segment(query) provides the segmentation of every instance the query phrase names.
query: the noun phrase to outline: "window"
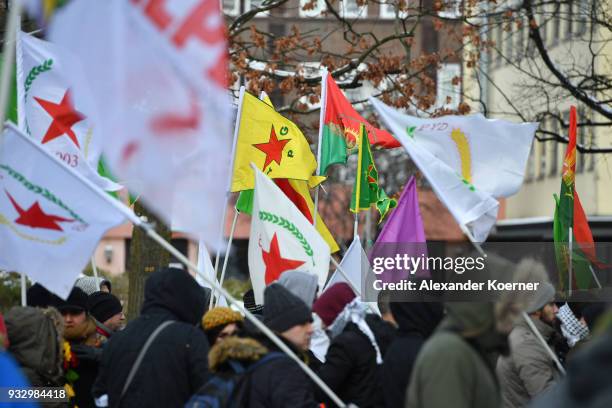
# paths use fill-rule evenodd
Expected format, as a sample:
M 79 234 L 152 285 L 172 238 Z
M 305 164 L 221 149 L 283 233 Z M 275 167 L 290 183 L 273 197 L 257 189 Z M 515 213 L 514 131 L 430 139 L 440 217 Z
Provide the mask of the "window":
M 554 43 L 558 42 L 560 36 L 561 22 L 563 18 L 561 12 L 561 5 L 562 4 L 558 3 L 553 6 L 554 8 L 552 20 L 552 39 Z
M 340 15 L 345 18 L 363 18 L 367 17 L 367 5 L 361 6 L 357 4 L 357 0 L 341 0 L 340 5 Z
M 458 107 L 460 100 L 460 84 L 453 85 L 453 79 L 456 77 L 461 77 L 461 68 L 459 63 L 442 63 L 437 74 L 437 94 L 436 106 L 451 109 L 455 109 Z
M 559 166 L 558 167 L 559 161 L 559 157 L 558 153 L 559 149 L 559 141 L 552 141 L 550 146 L 551 156 L 549 172 L 550 177 L 554 177 L 559 176 L 558 172 Z M 550 129 L 552 132 L 558 135 L 559 133 L 559 123 L 557 119 L 553 117 Z
M 584 34 L 587 29 L 587 21 L 590 16 L 590 5 L 588 0 L 579 0 L 574 2 L 576 5 L 575 13 L 576 19 L 576 32 L 575 34 L 579 36 Z
M 238 0 L 222 0 L 221 5 L 222 5 L 222 9 L 225 14 L 229 16 L 238 16 L 240 12 L 240 1 Z
M 396 0 L 386 0 L 386 2 L 380 4 L 380 17 L 386 19 L 396 19 L 396 12 L 400 2 Z M 400 10 L 397 15 L 400 19 L 404 19 L 408 17 L 408 12 Z
M 311 0 L 300 0 L 299 17 L 322 17 L 322 13 L 326 8 L 325 0 L 316 0 L 314 3 L 314 8 L 308 10 L 304 10 L 303 7 L 307 4 L 313 3 Z
M 585 161 L 587 160 L 587 156 L 576 151 L 576 173 L 583 173 L 585 168 Z M 581 126 L 577 126 L 577 132 L 576 139 L 577 145 L 585 146 L 586 137 L 585 133 L 585 127 Z M 583 108 L 579 108 L 577 114 L 577 125 L 587 122 L 588 120 L 586 117 L 585 112 Z
M 496 50 L 497 52 L 496 57 L 495 59 L 498 65 L 502 65 L 503 39 L 503 26 L 501 21 L 499 21 L 495 31 Z
M 543 179 L 546 175 L 547 154 L 546 150 L 547 142 L 539 142 L 540 149 L 539 160 L 539 164 L 538 179 Z
M 445 0 L 443 3 L 443 9 L 437 14 L 441 17 L 446 18 L 457 18 L 461 17 L 461 12 L 460 8 L 461 4 L 461 0 Z
M 565 31 L 564 35 L 567 40 L 571 37 L 573 28 L 573 2 L 574 1 L 570 0 L 563 7 L 565 12 L 563 13 L 562 14 L 566 23 Z
M 509 61 L 512 61 L 513 57 L 513 42 L 514 40 L 512 31 L 508 31 L 507 33 L 506 31 L 506 36 L 504 44 L 504 49 L 505 47 L 504 54 L 505 58 Z
M 534 166 L 535 160 L 534 156 L 535 146 L 536 141 L 534 140 L 531 147 L 530 153 L 528 158 L 527 165 L 525 180 L 526 182 L 530 182 L 533 180 L 535 171 Z
M 263 7 L 263 4 L 265 0 L 245 0 L 245 11 L 249 11 L 259 7 Z M 269 16 L 269 12 L 261 12 L 256 15 L 256 17 L 264 17 Z

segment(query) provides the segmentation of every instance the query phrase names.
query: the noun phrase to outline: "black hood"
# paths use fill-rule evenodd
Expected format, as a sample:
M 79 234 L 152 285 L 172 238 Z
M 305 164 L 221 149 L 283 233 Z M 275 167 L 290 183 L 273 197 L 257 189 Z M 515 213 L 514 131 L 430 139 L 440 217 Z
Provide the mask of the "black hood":
M 390 307 L 392 314 L 398 325 L 400 333 L 419 333 L 425 338 L 429 337 L 443 318 L 443 304 L 438 302 L 391 302 Z
M 151 314 L 160 312 L 160 309 L 171 312 L 178 320 L 194 325 L 199 323 L 207 309 L 210 297 L 210 290 L 201 287 L 191 275 L 184 270 L 175 268 L 163 268 L 150 275 L 145 284 L 145 297 L 143 306 L 141 312 L 143 314 Z

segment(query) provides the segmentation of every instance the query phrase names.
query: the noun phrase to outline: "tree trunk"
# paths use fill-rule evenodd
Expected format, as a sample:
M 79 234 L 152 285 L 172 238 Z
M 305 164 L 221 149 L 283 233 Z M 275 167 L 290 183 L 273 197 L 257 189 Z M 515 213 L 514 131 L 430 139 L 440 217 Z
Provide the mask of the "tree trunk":
M 127 316 L 128 320 L 132 320 L 138 316 L 144 299 L 144 284 L 147 277 L 154 271 L 161 267 L 167 266 L 170 259 L 170 254 L 164 249 L 147 237 L 146 232 L 139 228 L 134 228 L 130 245 L 129 274 L 129 283 Z M 149 223 L 154 225 L 157 232 L 168 241 L 170 242 L 171 238 L 171 231 L 167 226 L 144 207 L 138 200 L 134 208 L 137 215 L 146 217 Z

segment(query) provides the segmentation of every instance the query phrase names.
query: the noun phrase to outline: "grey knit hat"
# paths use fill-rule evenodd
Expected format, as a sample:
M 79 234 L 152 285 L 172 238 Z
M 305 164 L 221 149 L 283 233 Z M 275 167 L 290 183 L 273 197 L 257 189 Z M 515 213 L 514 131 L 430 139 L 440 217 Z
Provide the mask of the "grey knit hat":
M 548 303 L 553 301 L 555 296 L 555 289 L 553 285 L 547 282 L 542 282 L 538 287 L 537 291 L 534 292 L 530 301 L 526 309 L 526 313 L 533 313 L 543 308 Z
M 301 325 L 312 321 L 312 317 L 311 310 L 303 301 L 277 282 L 267 286 L 264 292 L 264 323 L 272 330 L 278 333 L 284 332 L 295 326 Z
M 306 303 L 307 306 L 311 308 L 314 301 L 314 298 L 317 290 L 318 280 L 317 276 L 313 274 L 301 271 L 292 270 L 282 273 L 277 282 L 283 286 Z

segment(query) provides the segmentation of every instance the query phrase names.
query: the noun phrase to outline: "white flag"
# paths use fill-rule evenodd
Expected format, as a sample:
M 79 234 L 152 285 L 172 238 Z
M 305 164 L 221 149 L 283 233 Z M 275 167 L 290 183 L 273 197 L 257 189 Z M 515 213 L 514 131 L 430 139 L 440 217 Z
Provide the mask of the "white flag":
M 516 193 L 523 182 L 525 167 L 537 125 L 533 123 L 515 124 L 504 120 L 487 119 L 480 114 L 467 116 L 449 116 L 433 119 L 422 119 L 406 115 L 385 105 L 374 98 L 369 99 L 398 141 L 403 145 L 417 166 L 426 177 L 439 199 L 443 202 L 460 225 L 469 228 L 476 241 L 484 242 L 496 220 L 499 204 L 494 197 L 506 197 Z
M 61 297 L 66 298 L 79 274 L 89 261 L 98 242 L 107 230 L 125 221 L 127 209 L 121 210 L 120 203 L 114 201 L 90 182 L 64 165 L 33 140 L 12 126 L 7 124 L 0 147 L 0 269 L 24 273 Z
M 224 22 L 219 2 L 214 0 L 189 1 L 181 0 L 167 0 L 151 8 L 150 2 L 115 0 L 102 1 L 75 0 L 56 13 L 50 31 L 52 40 L 72 50 L 82 61 L 87 81 L 92 85 L 96 123 L 105 136 L 104 152 L 111 168 L 130 190 L 140 194 L 145 203 L 176 229 L 188 232 L 212 245 L 217 245 L 231 159 L 231 106 L 225 83 L 227 71 L 227 47 L 224 31 Z
M 329 246 L 309 221 L 300 211 L 270 179 L 256 168 L 255 187 L 248 255 L 248 262 L 252 284 L 257 304 L 263 304 L 263 291 L 265 286 L 277 280 L 283 272 L 290 270 L 297 270 L 317 274 L 319 283 L 319 289 L 323 287 L 329 271 L 330 251 Z
M 370 266 L 369 261 L 363 248 L 360 241 L 359 236 L 355 236 L 351 244 L 344 255 L 340 263 L 340 266 L 345 273 L 348 280 L 348 282 L 344 275 L 337 270 L 333 273 L 326 285 L 324 291 L 336 283 L 345 282 L 358 291 L 357 296 L 363 297 L 361 292 L 362 288 L 362 283 L 367 276 L 370 270 Z
M 97 169 L 101 151 L 101 139 L 98 132 L 94 130 L 92 122 L 83 108 L 87 103 L 78 99 L 86 98 L 92 100 L 79 62 L 72 53 L 53 44 L 36 38 L 25 33 L 18 33 L 16 71 L 18 100 L 18 120 L 20 129 L 37 141 L 47 150 L 58 157 L 67 165 L 95 184 L 108 191 L 118 191 L 121 186 L 99 175 Z M 83 87 L 77 100 L 73 94 L 73 86 L 76 82 Z

